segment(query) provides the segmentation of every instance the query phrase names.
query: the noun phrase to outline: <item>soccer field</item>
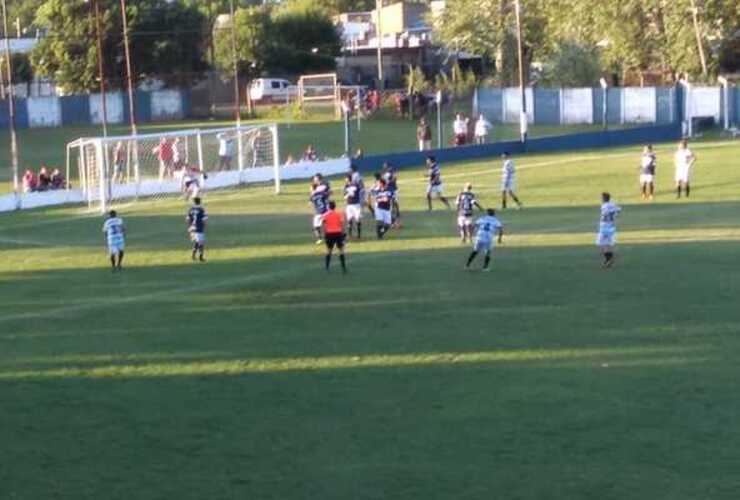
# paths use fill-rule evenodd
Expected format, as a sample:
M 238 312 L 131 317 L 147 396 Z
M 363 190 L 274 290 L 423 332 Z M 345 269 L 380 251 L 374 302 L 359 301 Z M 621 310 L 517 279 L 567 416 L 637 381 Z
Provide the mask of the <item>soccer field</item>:
M 488 273 L 462 271 L 469 249 L 457 240 L 454 213 L 437 206 L 431 214 L 425 210 L 423 169 L 401 170 L 400 191 L 404 227 L 375 242 L 369 217 L 364 221 L 367 240 L 348 244 L 348 275 L 322 270 L 323 248 L 312 243 L 306 183 L 289 183 L 280 197 L 265 186 L 206 194 L 209 216 L 207 264 L 191 263 L 182 200 L 137 203 L 118 210 L 128 226 L 126 270 L 110 274 L 101 231 L 102 217 L 67 208 L 0 215 L 0 498 L 17 499 L 445 499 L 480 498 L 657 499 L 736 498 L 740 487 L 740 398 L 738 392 L 740 345 L 740 195 L 739 142 L 692 143 L 698 157 L 690 201 L 674 199 L 672 145 L 658 146 L 658 193 L 654 203 L 640 201 L 637 191 L 639 147 L 518 157 L 517 181 L 525 210 L 499 213 L 507 232 Z M 469 180 L 486 207 L 499 204 L 499 161 L 441 165 L 446 191 L 451 197 Z M 618 259 L 614 269 L 602 270 L 594 240 L 601 192 L 608 189 L 620 206 Z

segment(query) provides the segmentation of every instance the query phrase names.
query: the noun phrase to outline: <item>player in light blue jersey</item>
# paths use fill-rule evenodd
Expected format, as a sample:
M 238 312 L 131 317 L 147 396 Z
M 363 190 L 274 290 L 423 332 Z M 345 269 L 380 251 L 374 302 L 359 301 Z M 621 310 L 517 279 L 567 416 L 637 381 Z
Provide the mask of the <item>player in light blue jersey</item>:
M 124 256 L 125 232 L 125 227 L 122 219 L 118 217 L 115 210 L 111 210 L 103 226 L 102 230 L 106 238 L 113 273 L 122 269 L 122 261 Z
M 600 211 L 599 227 L 595 245 L 599 246 L 604 260 L 602 266 L 605 268 L 612 267 L 614 260 L 614 248 L 616 240 L 616 224 L 615 220 L 622 210 L 619 206 L 611 202 L 611 197 L 607 191 L 602 194 L 602 203 Z
M 473 250 L 469 256 L 464 269 L 469 270 L 473 261 L 481 251 L 485 254 L 484 264 L 482 270 L 488 271 L 491 258 L 491 254 L 494 243 L 494 236 L 496 233 L 498 243 L 502 243 L 503 231 L 503 224 L 496 218 L 494 209 L 487 209 L 487 214 L 475 221 L 475 226 L 477 230 Z

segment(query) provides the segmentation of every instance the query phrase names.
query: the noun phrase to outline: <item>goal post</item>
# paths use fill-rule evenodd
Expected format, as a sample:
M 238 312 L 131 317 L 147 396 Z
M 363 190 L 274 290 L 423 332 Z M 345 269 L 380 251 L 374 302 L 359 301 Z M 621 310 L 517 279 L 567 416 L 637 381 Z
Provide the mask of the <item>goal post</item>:
M 77 183 L 89 208 L 105 211 L 113 204 L 142 198 L 154 199 L 189 193 L 256 183 L 274 183 L 276 193 L 280 193 L 280 157 L 278 128 L 276 124 L 211 129 L 192 129 L 161 133 L 87 138 L 80 138 L 67 145 L 67 179 L 73 179 L 76 170 Z
M 298 85 L 298 97 L 301 110 L 305 110 L 308 104 L 315 103 L 316 105 L 333 108 L 334 114 L 337 119 L 341 117 L 341 109 L 340 105 L 341 101 L 340 88 L 336 73 L 325 73 L 321 74 L 304 75 L 299 78 Z

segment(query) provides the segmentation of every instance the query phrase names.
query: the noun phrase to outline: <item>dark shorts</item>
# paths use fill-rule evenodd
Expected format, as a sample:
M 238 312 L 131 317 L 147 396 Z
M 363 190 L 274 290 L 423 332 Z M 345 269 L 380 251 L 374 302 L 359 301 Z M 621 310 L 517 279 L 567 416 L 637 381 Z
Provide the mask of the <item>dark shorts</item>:
M 325 234 L 325 242 L 328 249 L 331 250 L 336 246 L 338 249 L 343 250 L 345 243 L 345 234 L 341 233 L 335 233 L 331 234 Z

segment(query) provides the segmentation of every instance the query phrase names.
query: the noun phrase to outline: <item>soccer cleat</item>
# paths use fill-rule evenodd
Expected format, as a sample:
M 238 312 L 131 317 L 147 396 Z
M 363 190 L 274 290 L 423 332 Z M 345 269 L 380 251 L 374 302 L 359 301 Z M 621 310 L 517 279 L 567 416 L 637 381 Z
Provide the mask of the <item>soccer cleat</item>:
M 323 243 L 323 240 L 321 239 L 317 239 L 315 242 L 316 245 L 319 245 Z
M 488 267 L 484 267 L 480 270 L 483 272 L 489 272 L 492 270 Z

